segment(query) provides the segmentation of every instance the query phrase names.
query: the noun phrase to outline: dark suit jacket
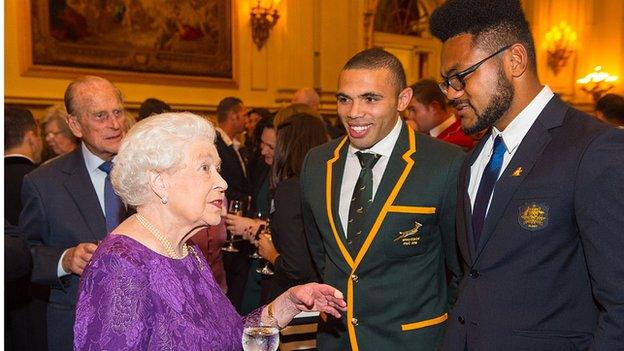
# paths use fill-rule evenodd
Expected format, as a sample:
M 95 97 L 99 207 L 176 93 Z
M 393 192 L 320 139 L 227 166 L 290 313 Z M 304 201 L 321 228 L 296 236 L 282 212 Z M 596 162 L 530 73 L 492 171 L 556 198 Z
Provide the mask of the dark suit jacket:
M 23 177 L 36 168 L 36 165 L 32 163 L 29 159 L 19 156 L 4 157 L 5 174 L 4 179 L 5 198 L 4 196 L 5 219 L 9 221 L 10 224 L 17 225 L 22 206 L 21 201 L 21 192 Z
M 50 350 L 67 350 L 72 348 L 74 313 L 80 276 L 70 275 L 57 279 L 57 268 L 60 257 L 65 250 L 83 242 L 93 242 L 103 239 L 106 234 L 105 219 L 83 159 L 82 148 L 78 147 L 75 151 L 57 158 L 25 176 L 22 192 L 23 211 L 20 217 L 20 228 L 27 235 L 33 258 L 32 282 L 51 285 L 50 300 L 48 308 L 48 337 Z
M 293 286 L 319 280 L 311 259 L 305 235 L 304 227 L 301 210 L 301 195 L 299 177 L 292 177 L 279 183 L 276 188 L 274 198 L 275 210 L 271 217 L 272 241 L 280 255 L 275 261 L 274 272 L 270 285 L 269 300 L 274 299 L 289 288 Z
M 450 317 L 443 350 L 453 351 L 465 349 L 482 351 L 507 350 L 549 351 L 554 350 L 624 350 L 624 200 L 624 133 L 608 126 L 568 106 L 555 96 L 546 106 L 520 144 L 513 158 L 498 180 L 478 246 L 474 248 L 471 224 L 471 208 L 467 190 L 471 166 L 482 149 L 485 138 L 461 167 L 458 206 L 458 241 L 466 274 L 461 283 L 458 299 Z
M 460 269 L 456 251 L 455 230 L 456 180 L 463 154 L 459 148 L 413 131 L 404 124 L 388 163 L 363 227 L 365 241 L 355 258 L 349 254 L 338 210 L 342 179 L 348 146 L 348 138 L 338 139 L 311 150 L 306 158 L 301 175 L 304 221 L 312 257 L 324 282 L 335 287 L 344 293 L 348 310 L 340 320 L 329 317 L 319 328 L 317 344 L 320 350 L 432 350 L 439 346 L 444 328 L 450 303 L 454 300 Z M 445 264 L 453 274 L 449 287 L 445 275 Z M 400 232 L 414 232 L 410 237 L 400 238 Z
M 248 201 L 249 197 L 251 194 L 250 185 L 236 152 L 233 146 L 227 146 L 221 137 L 220 133 L 216 132 L 216 145 L 217 151 L 221 159 L 221 176 L 225 179 L 228 184 L 228 188 L 226 191 L 226 198 L 229 200 L 237 199 L 238 200 Z

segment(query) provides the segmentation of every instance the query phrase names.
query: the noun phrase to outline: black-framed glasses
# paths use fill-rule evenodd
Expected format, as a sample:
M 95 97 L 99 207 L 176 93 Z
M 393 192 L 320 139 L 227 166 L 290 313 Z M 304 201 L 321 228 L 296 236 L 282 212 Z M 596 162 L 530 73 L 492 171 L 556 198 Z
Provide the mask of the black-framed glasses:
M 448 77 L 444 77 L 444 81 L 440 82 L 439 86 L 441 90 L 444 94 L 448 94 L 448 88 L 451 87 L 456 91 L 460 91 L 464 90 L 465 86 L 465 77 L 472 73 L 480 67 L 483 63 L 511 47 L 511 44 L 503 47 L 491 55 L 485 58 L 464 70 Z

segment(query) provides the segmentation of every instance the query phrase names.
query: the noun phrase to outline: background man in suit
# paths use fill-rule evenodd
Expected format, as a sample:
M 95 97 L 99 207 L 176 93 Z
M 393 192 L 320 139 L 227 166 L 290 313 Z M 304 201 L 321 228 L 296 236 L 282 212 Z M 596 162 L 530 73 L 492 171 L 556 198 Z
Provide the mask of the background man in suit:
M 338 78 L 337 111 L 349 135 L 311 150 L 305 160 L 301 176 L 304 221 L 312 257 L 324 282 L 346 291 L 348 312 L 340 319 L 329 318 L 319 325 L 317 344 L 320 350 L 433 350 L 440 344 L 449 305 L 454 299 L 460 272 L 456 254 L 454 219 L 457 175 L 463 154 L 457 147 L 415 132 L 399 119 L 399 112 L 405 109 L 411 98 L 411 89 L 406 86 L 404 69 L 396 57 L 380 49 L 370 49 L 358 53 L 347 62 Z M 452 276 L 448 287 L 444 273 L 446 265 Z
M 242 101 L 235 97 L 227 97 L 219 102 L 217 109 L 217 119 L 218 123 L 216 143 L 217 151 L 221 159 L 221 176 L 229 183 L 225 194 L 228 201 L 238 200 L 243 202 L 246 207 L 249 203 L 251 194 L 251 187 L 247 175 L 247 165 L 239 152 L 240 142 L 235 138 L 245 131 L 246 109 Z M 260 304 L 260 287 L 259 282 L 247 284 L 251 261 L 248 255 L 256 249 L 247 241 L 241 241 L 236 243 L 237 252 L 223 252 L 223 258 L 228 290 L 226 294 L 239 313 L 245 314 Z M 247 303 L 243 306 L 244 298 Z M 253 271 L 254 277 L 258 275 Z
M 4 115 L 4 148 L 5 152 L 4 165 L 4 182 L 5 196 L 4 200 L 5 216 L 5 253 L 12 253 L 19 254 L 23 258 L 20 251 L 22 240 L 25 242 L 23 235 L 16 227 L 22 207 L 21 202 L 21 189 L 24 176 L 35 169 L 41 158 L 43 144 L 39 134 L 39 128 L 31 112 L 25 109 L 5 106 Z M 13 279 L 5 278 L 5 349 L 10 350 L 46 350 L 45 302 L 48 294 L 48 288 L 30 283 L 30 253 L 27 254 L 26 274 L 21 274 Z M 5 260 L 7 267 L 17 263 L 12 261 L 11 255 L 6 255 Z M 24 268 L 24 264 L 17 266 Z
M 447 99 L 439 88 L 437 82 L 429 79 L 423 79 L 411 85 L 413 96 L 406 110 L 406 122 L 414 121 L 415 126 L 411 125 L 414 129 L 430 135 L 434 137 L 459 146 L 466 150 L 472 149 L 475 141 L 461 130 L 461 123 L 449 109 L 447 105 Z
M 549 87 L 541 84 L 537 75 L 534 43 L 519 0 L 500 1 L 486 0 L 448 0 L 431 15 L 431 33 L 443 41 L 441 69 L 443 80 L 440 86 L 457 110 L 465 133 L 472 133 L 492 127 L 461 167 L 458 204 L 458 241 L 466 274 L 460 284 L 459 296 L 449 320 L 444 342 L 444 350 L 623 350 L 624 346 L 624 218 L 624 133 L 570 107 L 553 94 Z
M 48 307 L 48 343 L 50 350 L 67 350 L 72 349 L 75 301 L 80 275 L 97 247 L 97 243 L 125 217 L 125 210 L 112 191 L 105 167 L 117 152 L 123 136 L 124 111 L 121 93 L 111 82 L 99 77 L 88 76 L 79 78 L 69 85 L 65 93 L 65 103 L 69 117 L 69 126 L 76 137 L 82 138 L 81 147 L 42 166 L 25 177 L 22 193 L 24 207 L 20 217 L 20 227 L 28 237 L 33 257 L 32 282 L 51 285 L 50 300 Z

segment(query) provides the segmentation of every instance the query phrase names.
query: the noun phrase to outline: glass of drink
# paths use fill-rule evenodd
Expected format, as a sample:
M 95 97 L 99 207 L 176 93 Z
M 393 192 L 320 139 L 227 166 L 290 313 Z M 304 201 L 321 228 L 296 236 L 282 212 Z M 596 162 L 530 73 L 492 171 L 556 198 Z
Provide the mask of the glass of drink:
M 238 216 L 243 216 L 243 205 L 242 201 L 236 200 L 232 200 L 229 204 L 229 208 L 228 213 L 237 215 Z M 222 248 L 223 251 L 230 252 L 240 252 L 234 245 L 234 235 L 229 231 L 227 231 L 228 237 L 227 241 L 228 245 Z
M 257 247 L 253 253 L 248 256 L 253 259 L 258 259 L 262 258 L 259 253 Z M 255 234 L 255 238 L 254 238 L 256 241 L 259 240 L 259 236 L 260 234 L 264 229 L 265 225 L 260 225 L 256 233 Z M 258 211 L 256 214 L 255 218 L 263 220 L 265 219 L 265 217 L 262 212 Z
M 242 340 L 243 351 L 277 351 L 279 344 L 279 328 L 277 322 L 274 318 L 266 316 L 265 318 L 255 317 L 247 318 L 245 321 Z
M 264 267 L 260 267 L 256 269 L 256 272 L 263 275 L 270 276 L 274 275 L 274 271 L 270 268 L 270 264 L 269 261 L 265 261 Z M 270 223 L 267 219 L 267 224 L 264 229 L 264 231 L 259 235 L 266 235 L 271 236 L 271 230 Z

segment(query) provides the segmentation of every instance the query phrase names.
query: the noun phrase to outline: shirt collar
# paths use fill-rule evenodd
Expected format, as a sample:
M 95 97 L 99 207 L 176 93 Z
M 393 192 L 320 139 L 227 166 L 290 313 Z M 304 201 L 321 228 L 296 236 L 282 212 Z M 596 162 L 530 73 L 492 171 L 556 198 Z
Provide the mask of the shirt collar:
M 429 131 L 429 135 L 433 137 L 437 137 L 438 136 L 455 122 L 455 117 L 456 116 L 452 115 L 450 117 L 437 126 L 433 128 Z
M 513 153 L 519 145 L 539 115 L 554 95 L 552 91 L 548 86 L 544 86 L 542 89 L 534 98 L 510 123 L 502 132 L 495 127 L 493 127 L 490 137 L 492 141 L 499 135 L 501 135 L 508 153 Z
M 217 127 L 215 129 L 220 135 L 227 147 L 229 147 L 233 145 L 233 141 L 232 140 L 221 128 Z
M 356 152 L 360 151 L 365 152 L 375 153 L 389 158 L 393 150 L 396 142 L 400 134 L 403 122 L 401 118 L 397 118 L 397 121 L 395 125 L 388 135 L 371 147 L 370 149 L 360 150 L 354 147 L 350 143 L 348 153 L 349 156 L 354 156 Z
M 35 164 L 34 160 L 30 157 L 26 155 L 18 153 L 13 153 L 11 154 L 5 154 L 5 158 L 10 157 L 20 157 L 24 158 L 28 160 L 34 164 Z
M 84 142 L 82 142 L 81 145 L 83 157 L 86 165 L 87 169 L 90 173 L 94 171 L 99 169 L 98 167 L 103 163 L 106 161 L 104 160 L 92 153 L 86 146 Z

